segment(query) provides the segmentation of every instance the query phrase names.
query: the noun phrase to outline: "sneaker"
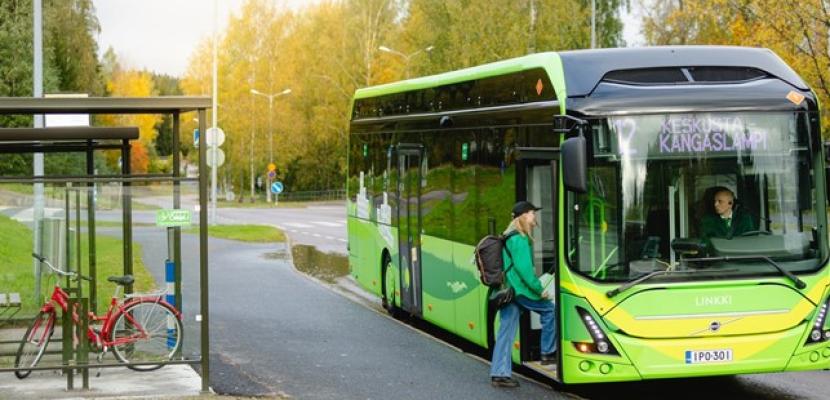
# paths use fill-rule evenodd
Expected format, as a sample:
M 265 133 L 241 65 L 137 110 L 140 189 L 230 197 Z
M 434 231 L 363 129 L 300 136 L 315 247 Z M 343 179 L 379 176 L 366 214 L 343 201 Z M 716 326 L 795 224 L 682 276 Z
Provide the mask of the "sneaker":
M 546 365 L 555 364 L 556 362 L 556 353 L 554 352 L 555 353 L 546 354 L 542 354 L 541 357 L 541 363 L 542 365 Z
M 495 376 L 491 378 L 491 385 L 495 387 L 515 388 L 519 386 L 519 381 L 511 377 L 503 377 Z

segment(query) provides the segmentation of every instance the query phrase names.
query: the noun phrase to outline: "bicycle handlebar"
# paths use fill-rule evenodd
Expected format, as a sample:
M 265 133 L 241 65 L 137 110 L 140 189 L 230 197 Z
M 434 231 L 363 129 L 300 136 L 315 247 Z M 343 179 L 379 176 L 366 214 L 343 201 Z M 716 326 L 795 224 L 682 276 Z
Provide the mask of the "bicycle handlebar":
M 32 256 L 40 262 L 48 266 L 52 270 L 58 274 L 64 276 L 74 277 L 77 279 L 82 279 L 88 281 L 92 281 L 92 278 L 87 276 L 82 275 L 75 272 L 69 271 L 69 272 L 61 270 L 53 266 L 46 258 L 35 253 L 32 253 Z

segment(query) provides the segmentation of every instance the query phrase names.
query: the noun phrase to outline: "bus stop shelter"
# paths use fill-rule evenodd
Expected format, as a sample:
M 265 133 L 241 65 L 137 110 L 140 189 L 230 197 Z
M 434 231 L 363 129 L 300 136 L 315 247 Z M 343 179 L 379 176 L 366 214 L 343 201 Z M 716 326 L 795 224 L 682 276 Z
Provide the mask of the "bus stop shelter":
M 130 189 L 132 185 L 165 184 L 171 187 L 171 205 L 173 210 L 182 210 L 181 185 L 198 186 L 198 262 L 199 298 L 195 319 L 198 323 L 199 347 L 198 356 L 190 357 L 183 355 L 163 364 L 200 364 L 203 393 L 209 390 L 209 335 L 208 240 L 207 233 L 208 207 L 206 146 L 198 146 L 198 177 L 188 177 L 182 171 L 180 135 L 182 114 L 197 113 L 199 132 L 205 132 L 206 110 L 212 105 L 209 97 L 98 98 L 87 97 L 73 98 L 0 98 L 0 115 L 27 115 L 71 114 L 110 115 L 147 114 L 170 116 L 172 123 L 170 173 L 136 174 L 131 170 L 130 160 L 131 140 L 138 139 L 138 128 L 105 126 L 89 127 L 0 128 L 0 154 L 71 153 L 85 154 L 86 174 L 15 175 L 6 177 L 0 170 L 0 184 L 60 185 L 93 188 L 97 185 L 111 184 L 117 186 L 122 194 L 120 198 L 121 218 L 121 235 L 123 242 L 123 275 L 133 274 L 133 197 Z M 94 189 L 86 189 L 86 224 L 83 228 L 88 236 L 88 273 L 94 279 L 89 286 L 92 310 L 96 309 L 96 279 L 105 277 L 96 277 L 96 193 Z M 169 256 L 173 269 L 172 280 L 166 279 L 174 286 L 175 304 L 180 308 L 182 304 L 182 233 L 180 225 L 167 229 Z M 85 389 L 88 384 L 88 369 L 124 366 L 116 363 L 91 363 L 84 357 L 73 359 L 70 369 L 67 364 L 27 368 L 63 370 L 68 373 L 67 382 L 68 389 L 73 389 L 72 370 L 82 369 Z M 120 152 L 120 174 L 96 174 L 94 166 L 94 153 L 101 150 Z M 80 190 L 75 190 L 77 235 L 81 236 Z M 67 238 L 67 247 L 76 246 L 77 268 L 81 268 L 80 238 L 71 246 Z M 68 189 L 65 195 L 67 226 L 69 225 L 71 196 Z M 16 368 L 0 368 L 0 372 L 13 372 Z M 126 292 L 132 292 L 132 285 L 127 285 Z M 35 219 L 33 206 L 33 226 L 39 223 Z M 107 305 L 97 305 L 98 311 Z M 82 332 L 81 342 L 86 342 Z

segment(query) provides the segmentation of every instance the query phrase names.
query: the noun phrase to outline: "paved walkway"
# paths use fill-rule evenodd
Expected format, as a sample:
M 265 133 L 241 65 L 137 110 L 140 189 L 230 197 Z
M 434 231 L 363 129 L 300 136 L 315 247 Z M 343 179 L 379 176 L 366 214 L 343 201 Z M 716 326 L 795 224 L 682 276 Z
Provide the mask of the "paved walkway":
M 132 399 L 143 398 L 152 399 L 174 397 L 196 396 L 200 394 L 201 386 L 201 377 L 188 365 L 170 365 L 155 371 L 138 372 L 123 368 L 111 368 L 103 369 L 100 377 L 95 377 L 95 370 L 90 370 L 90 390 L 82 390 L 80 376 L 76 376 L 75 381 L 76 390 L 66 391 L 66 378 L 57 371 L 33 371 L 28 378 L 19 381 L 13 373 L 0 373 L 0 399 L 18 400 L 35 399 L 81 399 L 94 398 L 99 399 L 128 397 Z

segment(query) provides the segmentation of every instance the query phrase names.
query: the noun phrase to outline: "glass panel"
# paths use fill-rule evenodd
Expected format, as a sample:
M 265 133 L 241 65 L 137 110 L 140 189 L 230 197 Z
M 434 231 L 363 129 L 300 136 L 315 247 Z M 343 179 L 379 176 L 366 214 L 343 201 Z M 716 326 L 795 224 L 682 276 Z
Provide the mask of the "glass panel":
M 628 280 L 656 270 L 686 268 L 693 265 L 681 259 L 708 257 L 742 257 L 755 259 L 738 261 L 693 262 L 701 273 L 693 276 L 726 276 L 777 273 L 774 268 L 758 256 L 770 257 L 787 269 L 796 272 L 813 270 L 819 264 L 815 199 L 805 125 L 797 121 L 805 115 L 780 112 L 776 113 L 715 113 L 629 116 L 609 119 L 595 125 L 591 139 L 594 156 L 589 165 L 589 190 L 572 201 L 572 224 L 569 253 L 571 262 L 582 273 L 599 280 Z
M 534 245 L 534 264 L 537 269 L 537 274 L 554 271 L 555 265 L 555 252 L 554 233 L 555 229 L 553 192 L 553 168 L 551 164 L 528 166 L 527 173 L 527 200 L 543 209 L 537 212 L 537 225 L 533 231 Z

